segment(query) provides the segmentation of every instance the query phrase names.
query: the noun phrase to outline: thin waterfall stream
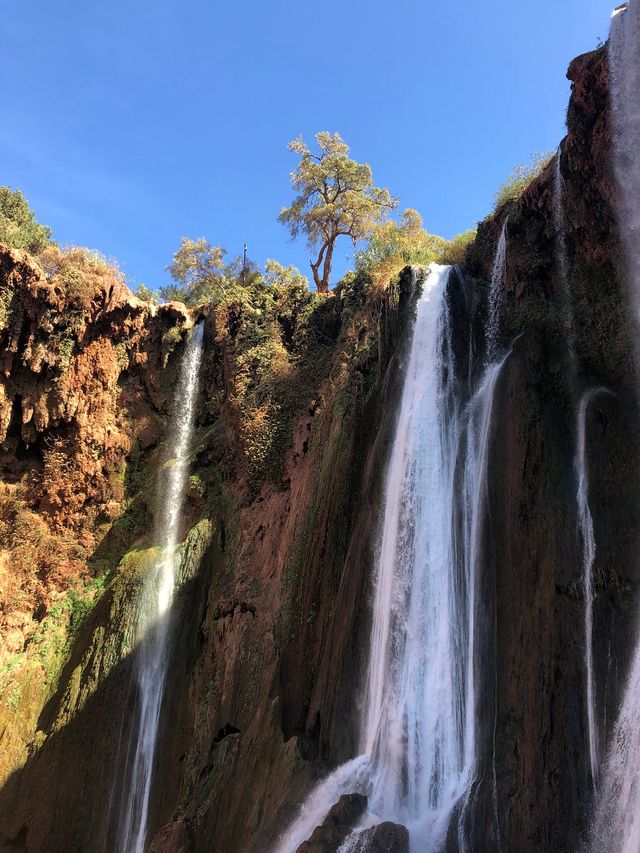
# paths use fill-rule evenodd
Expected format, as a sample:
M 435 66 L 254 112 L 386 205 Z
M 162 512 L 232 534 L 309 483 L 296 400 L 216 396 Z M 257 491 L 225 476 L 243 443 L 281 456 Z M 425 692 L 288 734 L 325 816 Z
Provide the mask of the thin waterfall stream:
M 503 222 L 496 249 L 492 270 L 488 301 L 488 318 L 486 334 L 487 342 L 487 361 L 491 362 L 496 360 L 499 351 L 500 317 L 504 295 L 504 287 L 507 257 L 507 243 L 508 215 Z
M 442 851 L 453 820 L 460 851 L 468 849 L 464 825 L 467 798 L 477 774 L 478 633 L 476 622 L 480 595 L 478 575 L 486 514 L 487 474 L 494 396 L 498 379 L 509 353 L 485 366 L 475 391 L 469 398 L 467 377 L 457 378 L 447 288 L 451 267 L 431 265 L 418 305 L 396 428 L 387 470 L 382 527 L 375 576 L 369 663 L 360 722 L 360 756 L 340 767 L 313 790 L 275 848 L 280 853 L 294 853 L 342 794 L 358 792 L 369 796 L 366 816 L 342 846 L 342 852 L 359 850 L 358 838 L 363 829 L 387 820 L 407 826 L 413 853 Z
M 616 210 L 637 333 L 640 326 L 640 144 L 640 0 L 631 0 L 626 6 L 619 7 L 613 14 L 609 45 L 609 67 L 611 80 L 612 144 L 612 158 L 617 187 Z M 640 848 L 640 766 L 637 759 L 640 754 L 640 636 L 636 641 L 636 647 L 617 719 L 609 742 L 593 828 L 591 848 L 594 853 L 605 850 L 617 853 L 636 853 Z
M 193 432 L 202 352 L 204 323 L 200 322 L 189 335 L 177 377 L 172 421 L 169 428 L 168 447 L 169 458 L 160 471 L 154 527 L 154 541 L 159 549 L 157 560 L 144 579 L 140 596 L 136 630 L 136 645 L 133 676 L 136 688 L 135 719 L 131 729 L 120 801 L 117 848 L 122 853 L 144 853 L 150 800 L 157 745 L 159 722 L 166 681 L 171 637 L 171 609 L 180 562 L 178 542 Z
M 576 446 L 574 458 L 574 466 L 577 484 L 576 494 L 578 533 L 582 549 L 582 575 L 584 599 L 585 675 L 586 686 L 585 697 L 587 720 L 590 772 L 593 789 L 597 788 L 599 769 L 599 754 L 595 697 L 596 693 L 593 659 L 593 606 L 594 602 L 593 569 L 596 553 L 596 547 L 593 524 L 588 498 L 589 484 L 586 454 L 586 417 L 589 404 L 597 393 L 607 389 L 593 388 L 584 392 L 576 404 Z M 572 388 L 578 387 L 578 366 L 577 361 L 575 323 L 569 277 L 569 262 L 566 237 L 563 180 L 561 169 L 561 151 L 559 147 L 554 160 L 554 189 L 553 208 L 556 237 L 556 253 L 561 284 L 561 297 L 563 305 L 563 320 L 569 364 L 569 383 Z

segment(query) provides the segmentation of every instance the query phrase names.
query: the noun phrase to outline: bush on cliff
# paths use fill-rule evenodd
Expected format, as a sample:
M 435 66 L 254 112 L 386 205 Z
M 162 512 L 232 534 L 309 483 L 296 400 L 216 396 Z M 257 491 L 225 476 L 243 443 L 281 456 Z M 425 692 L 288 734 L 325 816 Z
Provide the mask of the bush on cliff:
M 46 247 L 51 241 L 51 229 L 38 223 L 34 213 L 20 190 L 12 190 L 7 186 L 0 186 L 0 242 L 5 242 L 16 248 L 26 250 L 32 254 L 36 254 Z
M 556 152 L 533 152 L 530 163 L 516 165 L 512 173 L 499 188 L 495 196 L 495 206 L 498 207 L 510 200 L 519 198 L 535 178 L 539 176 L 553 158 Z
M 98 294 L 116 283 L 124 284 L 124 275 L 113 261 L 109 261 L 97 251 L 75 246 L 63 249 L 53 243 L 40 253 L 39 260 L 48 279 L 61 288 L 69 303 L 78 307 L 87 307 Z

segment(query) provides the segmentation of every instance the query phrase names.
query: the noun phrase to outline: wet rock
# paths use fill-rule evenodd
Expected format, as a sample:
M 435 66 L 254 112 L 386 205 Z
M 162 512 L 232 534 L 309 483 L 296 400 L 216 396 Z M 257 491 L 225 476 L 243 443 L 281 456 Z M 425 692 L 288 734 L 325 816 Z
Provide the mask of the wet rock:
M 309 840 L 298 847 L 297 853 L 335 853 L 353 829 L 355 825 L 362 815 L 367 805 L 367 797 L 359 794 L 346 794 L 332 807 L 321 826 L 316 827 Z
M 384 822 L 367 830 L 360 835 L 353 849 L 354 853 L 409 853 L 409 833 L 405 826 L 389 822 Z

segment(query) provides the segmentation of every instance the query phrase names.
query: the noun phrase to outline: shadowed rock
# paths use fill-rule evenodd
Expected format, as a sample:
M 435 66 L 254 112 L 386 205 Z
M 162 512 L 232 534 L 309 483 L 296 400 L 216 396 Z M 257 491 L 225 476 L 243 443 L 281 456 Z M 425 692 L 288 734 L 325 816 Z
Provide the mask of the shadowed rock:
M 348 794 L 342 796 L 329 812 L 322 825 L 316 827 L 310 838 L 298 847 L 297 853 L 335 853 L 353 829 L 356 823 L 362 815 L 367 805 L 367 797 L 359 794 Z
M 361 833 L 356 844 L 353 848 L 353 853 L 409 853 L 409 833 L 405 826 L 389 822 L 384 822 Z

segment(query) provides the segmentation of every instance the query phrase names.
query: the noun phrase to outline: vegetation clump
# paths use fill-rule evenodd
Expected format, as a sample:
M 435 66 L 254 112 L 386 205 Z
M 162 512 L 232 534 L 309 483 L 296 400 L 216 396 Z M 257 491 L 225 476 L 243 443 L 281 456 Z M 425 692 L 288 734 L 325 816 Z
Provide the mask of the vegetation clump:
M 7 186 L 0 186 L 0 242 L 5 242 L 16 248 L 25 250 L 32 254 L 37 254 L 51 243 L 51 228 L 37 222 L 35 215 L 24 196 L 20 190 L 13 190 Z
M 554 157 L 555 152 L 533 152 L 530 163 L 516 165 L 512 173 L 499 188 L 495 196 L 495 206 L 499 207 L 508 201 L 519 199 L 534 179 L 540 175 Z
M 108 260 L 99 252 L 76 246 L 63 249 L 52 243 L 40 253 L 39 260 L 49 281 L 58 286 L 70 304 L 80 308 L 87 308 L 98 294 L 116 284 L 124 284 L 125 280 L 124 275 L 113 261 Z

